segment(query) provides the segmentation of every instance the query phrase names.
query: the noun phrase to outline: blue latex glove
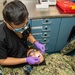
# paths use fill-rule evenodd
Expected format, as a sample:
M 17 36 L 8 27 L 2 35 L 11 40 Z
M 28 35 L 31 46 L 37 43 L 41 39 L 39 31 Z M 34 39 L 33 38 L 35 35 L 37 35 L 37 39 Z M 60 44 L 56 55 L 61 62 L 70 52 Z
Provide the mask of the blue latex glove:
M 37 63 L 38 61 L 39 63 L 39 58 L 37 57 L 27 57 L 26 60 L 26 62 L 32 65 Z
M 45 50 L 45 46 L 37 41 L 33 43 L 35 44 L 34 45 L 42 51 L 42 54 L 44 54 Z

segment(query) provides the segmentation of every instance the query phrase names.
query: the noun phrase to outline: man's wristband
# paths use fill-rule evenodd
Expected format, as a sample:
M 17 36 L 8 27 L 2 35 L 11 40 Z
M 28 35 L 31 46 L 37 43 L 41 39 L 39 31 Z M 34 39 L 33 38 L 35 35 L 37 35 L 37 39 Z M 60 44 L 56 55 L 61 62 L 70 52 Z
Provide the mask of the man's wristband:
M 35 42 L 38 42 L 36 40 L 32 43 L 35 44 Z

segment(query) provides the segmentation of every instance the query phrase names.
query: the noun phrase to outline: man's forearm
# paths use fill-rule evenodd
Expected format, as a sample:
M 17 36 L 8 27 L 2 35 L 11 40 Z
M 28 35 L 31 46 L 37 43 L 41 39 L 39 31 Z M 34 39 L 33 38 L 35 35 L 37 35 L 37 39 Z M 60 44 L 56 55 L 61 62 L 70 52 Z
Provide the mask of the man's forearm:
M 36 40 L 31 33 L 30 35 L 29 33 L 28 41 L 32 43 L 34 43 L 35 40 L 36 42 Z
M 9 57 L 5 59 L 0 59 L 0 65 L 16 65 L 24 63 L 26 63 L 26 58 L 15 58 Z

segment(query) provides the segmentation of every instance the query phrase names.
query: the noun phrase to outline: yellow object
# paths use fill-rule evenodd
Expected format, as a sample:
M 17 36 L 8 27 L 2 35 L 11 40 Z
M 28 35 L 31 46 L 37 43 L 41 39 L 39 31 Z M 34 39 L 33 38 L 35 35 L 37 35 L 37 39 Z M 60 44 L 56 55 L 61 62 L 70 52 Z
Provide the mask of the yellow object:
M 75 5 L 70 7 L 73 9 L 71 10 L 75 10 Z

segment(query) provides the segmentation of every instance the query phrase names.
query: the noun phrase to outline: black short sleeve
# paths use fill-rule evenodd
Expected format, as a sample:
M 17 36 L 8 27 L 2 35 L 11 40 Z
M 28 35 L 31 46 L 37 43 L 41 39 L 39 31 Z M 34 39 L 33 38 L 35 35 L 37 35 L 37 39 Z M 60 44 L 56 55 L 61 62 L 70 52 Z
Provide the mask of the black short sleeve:
M 0 41 L 0 59 L 8 58 L 7 57 L 7 52 L 6 47 L 2 41 Z
M 26 57 L 26 53 L 28 48 L 27 41 L 27 39 L 20 38 L 17 34 L 8 28 L 7 27 L 5 24 L 1 24 L 3 25 L 0 25 L 0 59 L 4 59 L 8 57 L 21 58 L 22 58 Z

